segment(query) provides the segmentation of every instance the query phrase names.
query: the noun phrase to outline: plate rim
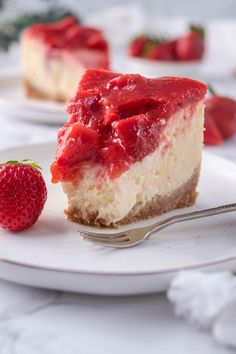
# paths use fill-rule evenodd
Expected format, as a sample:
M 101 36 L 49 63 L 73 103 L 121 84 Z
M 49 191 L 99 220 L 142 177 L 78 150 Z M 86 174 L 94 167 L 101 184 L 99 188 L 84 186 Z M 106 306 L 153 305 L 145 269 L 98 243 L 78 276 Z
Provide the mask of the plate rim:
M 80 275 L 97 276 L 117 276 L 117 277 L 121 276 L 130 277 L 162 275 L 166 275 L 175 273 L 181 271 L 185 271 L 206 268 L 215 266 L 236 261 L 236 254 L 235 256 L 231 256 L 225 259 L 220 259 L 213 261 L 205 263 L 198 264 L 198 265 L 194 264 L 189 266 L 170 268 L 166 270 L 150 271 L 146 271 L 132 272 L 128 271 L 124 272 L 116 271 L 112 271 L 108 272 L 104 271 L 86 271 L 73 269 L 69 269 L 57 268 L 50 266 L 39 266 L 31 264 L 32 263 L 27 264 L 22 262 L 14 261 L 10 259 L 4 258 L 0 258 L 0 263 L 15 266 L 27 268 L 40 271 L 47 271 L 57 273 L 61 273 L 65 274 L 68 273 Z
M 40 271 L 46 271 L 58 273 L 70 273 L 79 275 L 98 276 L 122 276 L 129 277 L 162 275 L 166 275 L 178 272 L 184 270 L 191 270 L 211 267 L 219 265 L 236 261 L 236 254 L 224 258 L 220 258 L 213 261 L 205 262 L 204 263 L 188 265 L 180 267 L 175 267 L 167 269 L 148 271 L 108 271 L 90 271 L 74 269 L 58 268 L 51 266 L 35 265 L 37 264 L 27 263 L 16 261 L 6 257 L 0 257 L 0 263 L 15 266 L 27 268 Z M 35 148 L 45 147 L 49 145 L 51 146 L 56 145 L 56 141 L 52 140 L 51 141 L 39 143 L 28 144 L 20 145 L 16 147 L 12 147 L 0 149 L 0 153 L 10 153 L 14 151 L 19 149 L 30 148 L 30 147 Z M 204 155 L 212 156 L 217 159 L 225 161 L 234 168 L 236 173 L 236 164 L 232 161 L 224 157 L 212 154 L 212 153 L 203 150 Z

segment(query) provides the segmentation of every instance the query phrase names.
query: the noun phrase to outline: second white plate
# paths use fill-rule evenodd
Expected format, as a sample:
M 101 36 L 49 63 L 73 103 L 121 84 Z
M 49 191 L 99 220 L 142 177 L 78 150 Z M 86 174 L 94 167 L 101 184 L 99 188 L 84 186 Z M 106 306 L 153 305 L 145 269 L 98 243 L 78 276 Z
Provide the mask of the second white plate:
M 61 125 L 65 123 L 68 117 L 66 113 L 64 104 L 45 100 L 31 99 L 24 97 L 23 88 L 20 75 L 5 75 L 0 78 L 0 111 L 3 115 L 8 117 L 14 119 L 26 120 L 32 122 L 43 123 L 57 125 Z

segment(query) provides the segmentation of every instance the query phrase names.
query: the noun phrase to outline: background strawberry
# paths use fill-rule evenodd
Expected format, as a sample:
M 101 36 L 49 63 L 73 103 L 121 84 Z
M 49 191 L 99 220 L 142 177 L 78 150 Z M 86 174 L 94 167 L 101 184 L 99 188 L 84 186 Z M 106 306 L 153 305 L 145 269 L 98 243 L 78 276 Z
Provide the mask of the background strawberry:
M 29 160 L 24 160 L 20 162 L 16 161 L 10 161 L 6 163 L 0 164 L 0 226 L 11 231 L 20 231 L 31 227 L 37 220 L 43 209 L 47 196 L 47 189 L 44 180 L 37 164 Z
M 159 60 L 163 60 L 170 61 L 175 60 L 175 45 L 176 41 L 164 41 L 154 46 L 156 47 L 154 47 L 150 52 L 147 57 L 150 59 Z
M 220 131 L 217 126 L 213 118 L 210 114 L 206 115 L 205 114 L 204 129 L 205 127 L 204 134 L 204 143 L 207 145 L 219 145 L 223 143 L 223 138 Z
M 176 39 L 170 40 L 163 38 L 155 37 L 144 35 L 136 37 L 131 43 L 129 48 L 129 52 L 131 56 L 141 57 L 155 60 L 178 61 L 185 61 L 198 60 L 202 59 L 205 50 L 204 37 L 205 37 L 203 28 L 199 26 L 190 26 L 190 30 L 186 35 Z
M 173 56 L 172 51 L 172 41 L 165 41 L 164 39 L 160 38 L 143 35 L 136 38 L 132 41 L 129 48 L 129 52 L 131 56 L 135 56 L 145 58 L 161 60 L 172 60 Z
M 236 132 L 236 101 L 230 98 L 217 95 L 215 91 L 209 84 L 208 86 L 208 90 L 213 95 L 205 100 L 205 123 L 204 142 L 205 144 L 214 145 L 220 144 L 223 140 L 232 137 Z
M 190 32 L 184 36 L 176 40 L 176 46 L 175 48 L 177 60 L 184 61 L 198 60 L 202 59 L 204 52 L 205 48 L 204 39 L 204 31 L 202 27 L 194 26 L 190 26 Z
M 131 56 L 140 57 L 142 56 L 147 42 L 148 42 L 148 37 L 143 35 L 136 38 L 132 41 L 129 48 L 129 52 Z
M 213 96 L 205 100 L 205 114 L 206 120 L 208 116 L 213 117 L 215 123 L 221 133 L 222 137 L 225 139 L 229 138 L 236 133 L 236 101 L 232 99 L 227 97 L 217 96 Z

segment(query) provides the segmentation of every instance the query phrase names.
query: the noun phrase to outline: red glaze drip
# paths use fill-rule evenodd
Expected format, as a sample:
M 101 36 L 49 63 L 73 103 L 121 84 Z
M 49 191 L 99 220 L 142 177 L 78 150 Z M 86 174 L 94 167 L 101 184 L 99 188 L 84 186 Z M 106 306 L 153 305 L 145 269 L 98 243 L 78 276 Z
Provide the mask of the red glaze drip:
M 97 29 L 91 27 L 81 26 L 78 22 L 76 18 L 72 17 L 68 17 L 58 22 L 47 24 L 39 24 L 30 26 L 29 28 L 25 30 L 24 35 L 36 37 L 45 43 L 49 49 L 57 49 L 75 50 L 81 48 L 85 48 L 108 52 L 108 45 L 101 31 Z
M 75 180 L 82 172 L 85 163 L 100 163 L 103 167 L 103 178 L 116 178 L 128 169 L 131 164 L 142 159 L 156 149 L 161 139 L 163 130 L 168 122 L 169 118 L 176 112 L 203 99 L 207 90 L 207 86 L 200 82 L 186 78 L 166 77 L 155 79 L 148 79 L 139 75 L 114 73 L 104 70 L 92 69 L 86 71 L 80 82 L 78 89 L 74 97 L 67 102 L 67 111 L 70 116 L 69 120 L 60 130 L 58 136 L 58 144 L 56 158 L 51 168 L 53 182 Z M 101 173 L 98 178 L 101 179 Z

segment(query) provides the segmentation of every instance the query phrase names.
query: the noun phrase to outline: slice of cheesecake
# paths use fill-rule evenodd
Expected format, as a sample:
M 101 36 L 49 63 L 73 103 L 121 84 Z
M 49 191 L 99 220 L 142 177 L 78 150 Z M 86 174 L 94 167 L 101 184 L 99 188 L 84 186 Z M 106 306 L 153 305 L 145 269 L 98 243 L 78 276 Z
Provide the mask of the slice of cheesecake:
M 86 68 L 98 68 L 109 69 L 108 45 L 103 36 L 102 32 L 94 28 L 81 26 L 74 17 L 69 17 L 61 21 L 51 24 L 44 24 L 34 25 L 25 30 L 22 35 L 20 43 L 21 47 L 22 68 L 23 72 L 23 79 L 26 96 L 30 97 L 57 100 L 58 101 L 64 101 L 76 91 L 79 80 Z
M 59 130 L 56 158 L 51 167 L 53 182 L 61 182 L 68 199 L 67 217 L 72 220 L 84 224 L 109 227 L 144 219 L 178 208 L 191 206 L 196 200 L 196 188 L 198 181 L 201 163 L 201 154 L 203 139 L 204 98 L 207 88 L 205 84 L 190 79 L 173 77 L 164 77 L 156 79 L 148 79 L 139 75 L 114 73 L 103 70 L 87 70 L 83 76 L 74 97 L 69 100 L 67 110 L 70 116 L 69 121 Z

